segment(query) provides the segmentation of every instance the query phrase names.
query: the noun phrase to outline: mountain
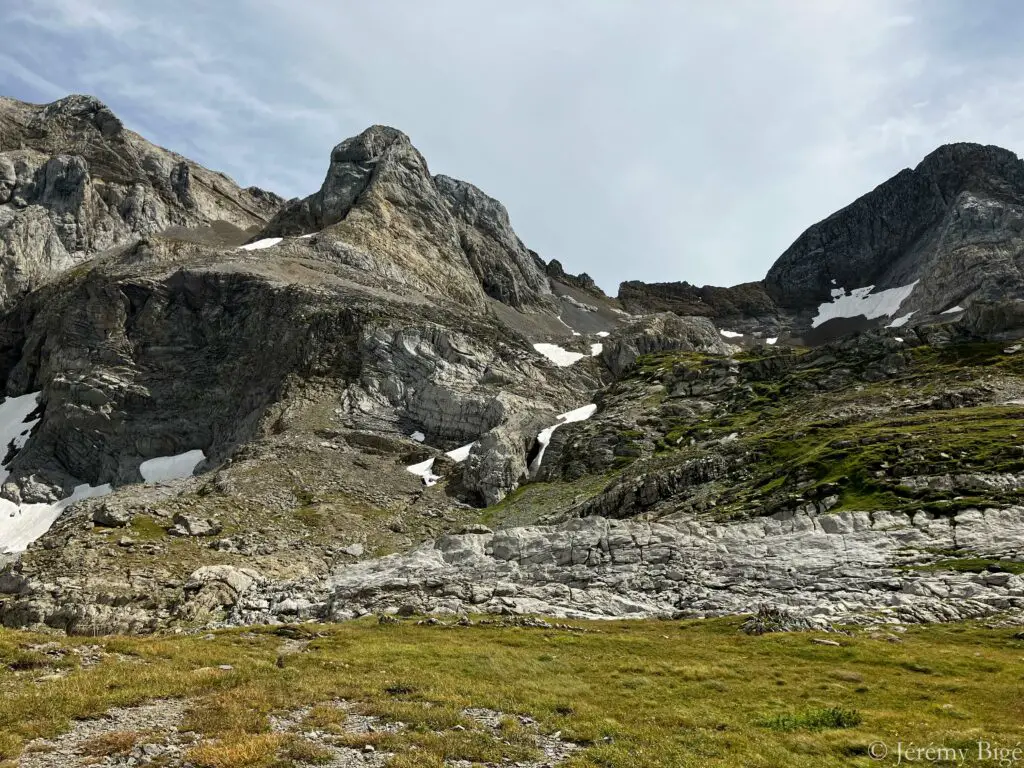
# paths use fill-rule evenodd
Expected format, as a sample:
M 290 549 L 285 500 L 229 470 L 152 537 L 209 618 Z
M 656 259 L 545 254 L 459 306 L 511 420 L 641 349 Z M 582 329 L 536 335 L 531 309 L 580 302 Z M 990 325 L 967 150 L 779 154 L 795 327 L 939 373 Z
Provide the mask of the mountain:
M 8 307 L 21 295 L 93 255 L 126 241 L 130 237 L 174 228 L 209 228 L 211 236 L 230 242 L 246 232 L 264 226 L 282 204 L 280 197 L 256 188 L 240 189 L 231 179 L 152 144 L 126 128 L 114 114 L 94 97 L 70 96 L 42 107 L 0 97 L 0 306 Z
M 882 325 L 926 322 L 964 310 L 977 302 L 1019 302 L 1024 292 L 1024 163 L 1012 153 L 998 147 L 964 143 L 944 146 L 931 153 L 915 169 L 906 169 L 856 201 L 808 229 L 776 261 L 763 281 L 728 288 L 696 287 L 686 283 L 652 284 L 625 282 L 620 288 L 619 298 L 630 311 L 670 311 L 711 317 L 717 322 L 755 333 L 760 330 L 813 344 L 858 330 Z
M 45 106 L 0 102 L 0 227 L 4 233 L 0 366 L 7 397 L 0 405 L 0 619 L 6 626 L 48 626 L 74 633 L 141 632 L 176 627 L 389 614 L 535 613 L 588 617 L 723 615 L 779 604 L 815 621 L 943 621 L 1024 609 L 1024 580 L 1014 572 L 1022 557 L 1024 461 L 1017 432 L 1024 395 L 1020 214 L 1024 183 L 1019 159 L 1002 149 L 965 145 L 947 146 L 804 233 L 760 281 L 729 288 L 625 282 L 611 299 L 585 274 L 570 275 L 556 258 L 547 263 L 517 237 L 505 207 L 470 183 L 434 174 L 405 133 L 377 125 L 333 147 L 321 188 L 293 201 L 237 184 L 131 134 L 98 100 L 76 95 Z M 997 569 L 965 574 L 968 561 Z

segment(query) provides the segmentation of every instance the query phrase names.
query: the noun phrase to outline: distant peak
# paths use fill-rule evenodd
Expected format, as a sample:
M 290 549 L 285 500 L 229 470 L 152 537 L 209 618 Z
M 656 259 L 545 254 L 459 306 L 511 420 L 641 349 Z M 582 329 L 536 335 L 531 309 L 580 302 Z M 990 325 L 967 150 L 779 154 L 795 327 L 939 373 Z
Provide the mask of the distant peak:
M 995 145 L 986 145 L 970 142 L 961 142 L 941 145 L 923 158 L 915 169 L 920 172 L 931 172 L 937 170 L 941 171 L 954 166 L 973 166 L 983 164 L 1002 165 L 1019 162 L 1017 155 L 1011 151 Z
M 43 109 L 42 116 L 44 120 L 67 118 L 82 120 L 93 124 L 106 138 L 111 138 L 121 133 L 123 125 L 119 118 L 101 101 L 94 96 L 81 94 L 73 94 L 47 104 Z
M 357 135 L 344 140 L 333 149 L 331 156 L 331 163 L 348 162 L 364 162 L 380 157 L 389 146 L 397 143 L 410 144 L 408 136 L 399 130 L 389 126 L 379 125 L 373 125 Z

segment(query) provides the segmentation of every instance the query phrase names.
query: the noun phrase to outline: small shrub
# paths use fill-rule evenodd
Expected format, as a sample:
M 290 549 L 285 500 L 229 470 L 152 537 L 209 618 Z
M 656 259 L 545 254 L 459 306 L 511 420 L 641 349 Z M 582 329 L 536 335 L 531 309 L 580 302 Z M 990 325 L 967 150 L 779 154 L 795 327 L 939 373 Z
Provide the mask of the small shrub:
M 863 719 L 859 711 L 837 707 L 828 708 L 812 708 L 796 714 L 782 714 L 762 719 L 760 725 L 771 730 L 780 731 L 811 730 L 812 731 L 855 727 L 861 724 Z

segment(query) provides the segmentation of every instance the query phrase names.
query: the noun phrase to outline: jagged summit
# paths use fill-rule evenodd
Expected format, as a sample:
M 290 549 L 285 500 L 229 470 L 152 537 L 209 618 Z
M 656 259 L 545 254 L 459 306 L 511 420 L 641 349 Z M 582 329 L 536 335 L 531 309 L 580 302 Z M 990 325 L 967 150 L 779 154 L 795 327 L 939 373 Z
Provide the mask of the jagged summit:
M 784 337 L 813 344 L 870 327 L 933 322 L 966 310 L 974 303 L 1017 301 L 1024 295 L 1024 165 L 1013 153 L 1000 147 L 963 143 L 940 146 L 912 169 L 906 169 L 832 215 L 808 228 L 774 263 L 764 280 L 728 288 L 692 286 L 686 282 L 651 284 L 628 280 L 620 286 L 619 298 L 629 311 L 667 311 L 708 316 L 750 337 Z
M 133 237 L 175 228 L 220 227 L 220 234 L 241 243 L 246 233 L 266 224 L 283 200 L 259 188 L 240 189 L 232 180 L 151 143 L 127 129 L 106 105 L 91 96 L 73 95 L 45 105 L 33 105 L 11 99 L 0 100 L 0 308 L 54 276 L 97 253 L 123 243 Z
M 504 206 L 469 183 L 441 175 L 431 176 L 427 163 L 405 134 L 391 127 L 375 125 L 337 145 L 331 152 L 329 166 L 321 189 L 304 199 L 290 200 L 255 239 L 309 234 L 329 228 L 351 245 L 361 250 L 363 260 L 383 272 L 399 266 L 405 276 L 429 291 L 480 308 L 486 296 L 518 309 L 554 307 L 544 265 L 532 256 L 515 233 Z M 473 279 L 466 281 L 464 271 L 471 271 Z
M 376 125 L 332 148 L 320 189 L 288 202 L 203 168 L 130 132 L 96 99 L 76 96 L 43 106 L 0 100 L 0 372 L 6 395 L 0 410 L 0 622 L 84 631 L 143 631 L 208 621 L 261 622 L 353 616 L 369 610 L 539 612 L 592 616 L 703 615 L 748 610 L 752 595 L 846 618 L 892 607 L 887 585 L 907 555 L 919 562 L 969 536 L 984 557 L 1005 554 L 993 521 L 1019 519 L 1021 353 L 1020 275 L 1024 217 L 1020 163 L 1002 149 L 964 145 L 945 147 L 803 234 L 763 280 L 729 288 L 624 282 L 618 302 L 523 244 L 502 204 L 468 182 L 433 174 L 407 135 Z M 928 576 L 897 616 L 986 615 L 1007 596 L 989 589 L 968 605 L 935 597 L 936 577 Z M 966 497 L 984 498 L 994 511 L 963 510 L 954 527 L 919 514 L 937 500 L 959 513 Z
M 906 169 L 843 209 L 805 231 L 771 268 L 764 282 L 769 293 L 783 308 L 803 310 L 827 301 L 836 285 L 850 289 L 871 284 L 883 290 L 921 279 L 918 300 L 906 306 L 919 312 L 940 311 L 977 295 L 986 297 L 1021 287 L 1021 266 L 1007 248 L 1020 252 L 1023 243 L 1016 223 L 1024 213 L 1024 164 L 1012 152 L 996 147 L 973 144 L 950 144 L 933 151 L 913 170 Z M 973 274 L 967 263 L 985 262 L 987 275 Z

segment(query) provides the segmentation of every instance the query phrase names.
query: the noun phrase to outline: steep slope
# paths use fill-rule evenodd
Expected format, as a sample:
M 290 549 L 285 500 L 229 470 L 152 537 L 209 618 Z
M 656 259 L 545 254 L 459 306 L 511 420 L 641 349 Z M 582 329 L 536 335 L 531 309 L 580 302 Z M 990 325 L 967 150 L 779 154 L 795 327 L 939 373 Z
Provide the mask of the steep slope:
M 78 151 L 84 209 L 42 204 L 9 209 L 105 236 L 17 288 L 0 315 L 0 370 L 8 397 L 0 403 L 0 620 L 10 626 L 47 625 L 73 632 L 144 631 L 179 625 L 359 616 L 368 612 L 541 612 L 575 616 L 712 615 L 750 610 L 761 600 L 786 604 L 807 615 L 858 621 L 882 611 L 894 622 L 1024 611 L 1019 500 L 1024 473 L 1016 427 L 1024 397 L 1016 229 L 1018 161 L 987 148 L 948 147 L 805 234 L 763 281 L 725 289 L 625 283 L 621 303 L 524 247 L 502 205 L 469 183 L 434 174 L 406 135 L 377 125 L 335 146 L 320 190 L 280 205 L 271 195 L 239 190 L 186 161 L 164 185 L 164 152 L 127 133 L 102 105 L 75 97 L 45 108 L 9 107 L 12 136 L 50 112 L 32 153 Z M 143 219 L 124 218 L 96 188 L 137 176 L 160 200 Z M 949 269 L 966 274 L 962 308 L 948 315 Z M 1009 569 L 965 576 L 959 563 L 997 563 Z M 846 334 L 908 314 L 908 327 Z M 972 258 L 997 270 L 999 283 L 963 267 Z M 212 180 L 182 194 L 181 177 Z M 263 200 L 266 206 L 240 214 L 238 201 Z
M 807 230 L 775 263 L 765 279 L 766 290 L 781 307 L 806 313 L 829 301 L 836 286 L 852 289 L 873 284 L 877 292 L 919 282 L 900 310 L 933 314 L 978 300 L 1021 295 L 1024 281 L 1024 163 L 1012 153 L 998 147 L 969 144 L 945 145 L 927 156 L 914 170 L 905 170 L 840 211 Z
M 207 227 L 206 237 L 241 242 L 244 231 L 263 226 L 277 211 L 282 199 L 258 188 L 240 189 L 233 181 L 152 144 L 131 131 L 102 103 L 89 96 L 71 96 L 46 105 L 33 105 L 0 97 L 0 307 L 9 305 L 14 298 L 95 253 L 126 241 L 130 236 L 164 231 L 172 227 L 188 229 Z
M 686 283 L 652 284 L 625 282 L 618 296 L 629 311 L 667 311 L 708 316 L 721 326 L 734 327 L 753 337 L 785 337 L 816 344 L 865 328 L 926 322 L 948 312 L 955 315 L 977 302 L 1015 301 L 1024 295 L 1024 162 L 1003 148 L 964 143 L 943 146 L 924 158 L 916 168 L 904 170 L 848 206 L 809 228 L 779 257 L 763 281 L 728 288 L 696 287 Z

